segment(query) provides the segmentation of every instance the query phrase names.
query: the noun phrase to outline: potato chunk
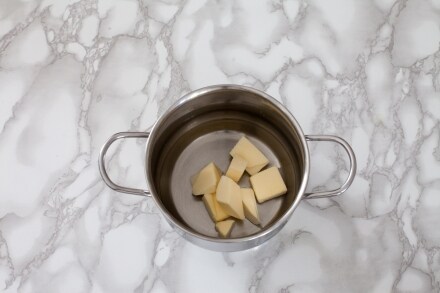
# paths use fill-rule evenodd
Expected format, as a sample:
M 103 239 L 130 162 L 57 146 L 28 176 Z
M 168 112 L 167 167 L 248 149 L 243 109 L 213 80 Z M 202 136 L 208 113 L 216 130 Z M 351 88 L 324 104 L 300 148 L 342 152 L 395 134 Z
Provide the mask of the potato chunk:
M 207 193 L 202 198 L 206 208 L 210 216 L 214 222 L 218 222 L 223 220 L 229 217 L 229 216 L 223 209 L 218 202 L 216 198 L 216 195 L 211 193 Z
M 260 220 L 257 206 L 255 197 L 254 192 L 251 188 L 241 188 L 241 192 L 245 217 L 254 224 L 256 225 L 260 225 Z
M 259 204 L 276 197 L 284 194 L 287 192 L 287 188 L 279 171 L 277 167 L 271 167 L 250 177 L 250 181 L 254 191 Z
M 192 187 L 192 191 L 193 195 L 202 195 L 208 193 L 215 193 L 218 183 L 220 179 L 221 173 L 218 167 L 212 162 L 207 165 L 198 173 L 191 178 Z
M 226 212 L 228 214 L 238 219 L 245 219 L 244 214 L 241 193 L 240 186 L 227 176 L 222 176 L 217 187 L 216 196 L 217 196 L 217 200 L 221 206 Z
M 226 238 L 230 235 L 233 225 L 234 227 L 235 221 L 231 219 L 228 220 L 222 221 L 221 222 L 217 222 L 215 226 L 216 230 L 217 230 L 221 237 Z
M 267 165 L 269 161 L 261 151 L 255 146 L 244 136 L 243 136 L 234 147 L 230 152 L 231 157 L 239 156 L 243 158 L 243 159 L 247 161 L 246 171 L 251 175 L 253 175 L 260 171 L 263 167 Z
M 247 161 L 245 160 L 240 156 L 236 155 L 237 156 L 234 156 L 226 173 L 226 177 L 227 176 L 232 179 L 236 182 L 238 182 L 242 176 L 245 170 L 247 165 Z

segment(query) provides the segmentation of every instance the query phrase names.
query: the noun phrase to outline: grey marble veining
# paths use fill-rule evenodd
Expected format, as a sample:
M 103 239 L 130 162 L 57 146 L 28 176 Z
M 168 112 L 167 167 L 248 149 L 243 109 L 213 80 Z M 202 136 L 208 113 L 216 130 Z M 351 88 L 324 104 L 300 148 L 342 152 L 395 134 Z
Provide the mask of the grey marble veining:
M 0 288 L 5 292 L 393 292 L 440 292 L 440 0 L 379 0 L 371 1 L 337 0 L 233 1 L 35 0 L 28 1 L 4 0 L 0 5 Z M 337 134 L 352 144 L 358 158 L 358 174 L 352 186 L 344 195 L 330 199 L 303 201 L 285 228 L 270 241 L 252 250 L 224 254 L 201 249 L 180 238 L 166 223 L 150 199 L 118 194 L 106 187 L 100 177 L 97 164 L 98 151 L 107 138 L 114 132 L 147 130 L 164 110 L 186 92 L 203 86 L 220 83 L 244 84 L 266 91 L 287 106 L 308 134 Z M 347 175 L 348 163 L 342 150 L 325 143 L 310 144 L 312 155 L 312 168 L 309 191 L 337 187 Z M 143 176 L 143 141 L 125 141 L 111 149 L 109 168 L 117 183 L 146 188 Z

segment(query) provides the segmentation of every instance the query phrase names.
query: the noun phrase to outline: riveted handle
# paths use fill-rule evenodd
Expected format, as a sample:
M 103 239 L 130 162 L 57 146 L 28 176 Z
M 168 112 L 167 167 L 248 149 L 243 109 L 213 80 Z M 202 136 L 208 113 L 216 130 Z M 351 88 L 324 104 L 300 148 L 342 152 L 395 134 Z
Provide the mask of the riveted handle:
M 349 157 L 350 163 L 350 170 L 348 176 L 346 180 L 340 188 L 334 190 L 311 193 L 305 193 L 303 198 L 309 199 L 331 197 L 339 195 L 345 192 L 349 187 L 352 183 L 354 179 L 356 171 L 356 165 L 357 167 L 355 155 L 350 145 L 343 139 L 337 136 L 327 135 L 306 135 L 306 141 L 326 141 L 333 142 L 337 143 L 342 146 L 347 153 Z
M 112 189 L 116 191 L 130 194 L 147 196 L 151 196 L 150 191 L 146 190 L 132 188 L 121 186 L 115 183 L 110 179 L 106 170 L 105 163 L 105 156 L 110 145 L 114 142 L 119 139 L 132 138 L 148 138 L 150 134 L 149 132 L 121 132 L 115 134 L 111 136 L 103 146 L 100 152 L 99 157 L 98 163 L 101 176 L 106 184 L 108 186 Z

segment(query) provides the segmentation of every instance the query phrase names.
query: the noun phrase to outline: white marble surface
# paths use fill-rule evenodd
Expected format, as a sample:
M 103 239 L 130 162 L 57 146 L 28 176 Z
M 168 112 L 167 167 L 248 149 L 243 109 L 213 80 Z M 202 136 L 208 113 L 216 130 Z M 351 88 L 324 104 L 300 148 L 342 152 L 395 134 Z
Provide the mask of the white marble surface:
M 389 292 L 440 292 L 440 0 L 382 0 L 368 1 L 346 0 L 225 1 L 131 0 L 1 0 L 0 5 L 0 289 L 4 292 Z M 343 195 L 336 198 L 302 202 L 287 225 L 275 238 L 258 248 L 238 253 L 218 253 L 199 248 L 180 238 L 166 223 L 150 199 L 116 193 L 105 186 L 98 173 L 97 156 L 100 147 L 111 134 L 119 131 L 148 129 L 159 115 L 185 92 L 218 82 L 244 84 L 266 91 L 284 103 L 298 119 L 306 134 L 339 134 L 352 144 L 358 159 L 358 174 L 351 188 Z M 326 144 L 313 144 L 310 189 L 335 187 L 345 178 L 348 166 L 343 151 Z M 142 141 L 128 141 L 112 149 L 111 170 L 116 181 L 145 188 L 142 170 Z

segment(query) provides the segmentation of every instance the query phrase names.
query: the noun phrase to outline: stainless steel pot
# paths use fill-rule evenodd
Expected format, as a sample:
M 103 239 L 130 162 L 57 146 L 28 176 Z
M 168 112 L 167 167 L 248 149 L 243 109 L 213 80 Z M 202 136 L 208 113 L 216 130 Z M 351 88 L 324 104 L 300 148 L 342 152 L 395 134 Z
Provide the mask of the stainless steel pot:
M 99 166 L 102 178 L 109 187 L 117 191 L 137 195 L 151 196 L 167 220 L 181 236 L 200 246 L 217 251 L 236 251 L 254 247 L 266 241 L 277 233 L 287 222 L 302 199 L 329 197 L 342 194 L 351 184 L 354 178 L 356 169 L 356 160 L 352 148 L 341 137 L 326 135 L 304 135 L 298 123 L 289 111 L 280 103 L 265 93 L 248 87 L 233 85 L 219 85 L 204 88 L 191 92 L 180 99 L 159 118 L 150 132 L 123 132 L 112 135 L 102 148 L 99 158 Z M 231 238 L 225 239 L 218 238 L 214 225 L 200 200 L 191 194 L 190 176 L 196 173 L 206 164 L 213 161 L 225 172 L 229 163 L 229 151 L 244 133 L 268 157 L 270 164 L 279 167 L 288 189 L 287 194 L 259 205 L 259 211 L 263 228 L 259 228 L 248 221 L 238 221 L 232 231 Z M 349 155 L 350 167 L 348 177 L 341 187 L 335 190 L 313 193 L 304 193 L 309 177 L 310 159 L 307 141 L 328 141 L 340 144 Z M 110 145 L 115 141 L 122 138 L 148 138 L 146 145 L 145 175 L 149 187 L 149 191 L 120 186 L 114 183 L 107 174 L 105 166 L 105 155 Z M 242 186 L 249 185 L 249 179 L 246 174 L 240 181 Z

